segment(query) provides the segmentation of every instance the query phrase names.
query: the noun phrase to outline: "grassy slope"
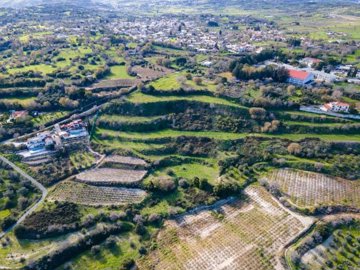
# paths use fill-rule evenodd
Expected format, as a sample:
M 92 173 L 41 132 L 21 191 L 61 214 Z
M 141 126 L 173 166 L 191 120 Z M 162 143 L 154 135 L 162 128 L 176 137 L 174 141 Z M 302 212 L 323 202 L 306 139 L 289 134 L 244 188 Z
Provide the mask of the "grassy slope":
M 129 96 L 129 101 L 136 103 L 148 103 L 162 101 L 187 100 L 191 101 L 195 101 L 207 103 L 217 104 L 242 108 L 247 108 L 247 107 L 237 104 L 234 102 L 221 98 L 203 95 L 199 95 L 179 96 L 157 96 L 147 95 L 140 92 L 136 92 Z
M 127 67 L 123 65 L 124 66 L 120 66 L 121 65 L 117 66 L 113 66 L 110 68 L 111 72 L 109 76 L 106 77 L 109 79 L 128 79 L 135 78 L 128 75 L 127 71 Z
M 184 77 L 186 73 L 184 72 L 177 72 L 168 75 L 155 81 L 150 84 L 151 85 L 156 89 L 161 90 L 177 90 L 181 88 L 181 84 L 177 81 L 179 77 Z M 186 80 L 185 84 L 186 86 L 195 90 L 208 90 L 213 91 L 216 89 L 216 85 L 212 82 L 205 80 L 199 85 L 197 85 L 191 80 Z
M 353 135 L 331 134 L 270 134 L 240 133 L 217 132 L 213 131 L 186 131 L 170 130 L 170 129 L 153 132 L 142 133 L 136 132 L 119 132 L 111 130 L 103 129 L 97 129 L 97 134 L 106 134 L 112 136 L 121 138 L 136 139 L 150 139 L 166 137 L 190 136 L 205 137 L 211 138 L 219 140 L 231 140 L 244 138 L 247 136 L 254 136 L 267 137 L 280 138 L 292 140 L 296 141 L 301 140 L 305 138 L 319 138 L 326 141 L 347 141 L 360 142 L 360 135 Z

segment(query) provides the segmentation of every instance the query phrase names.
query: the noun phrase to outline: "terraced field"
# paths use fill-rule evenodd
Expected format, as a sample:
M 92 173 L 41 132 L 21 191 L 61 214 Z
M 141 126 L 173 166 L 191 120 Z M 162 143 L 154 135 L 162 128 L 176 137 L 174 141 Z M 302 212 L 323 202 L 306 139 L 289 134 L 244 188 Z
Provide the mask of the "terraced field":
M 77 175 L 75 180 L 79 182 L 97 185 L 133 185 L 137 184 L 144 178 L 148 171 L 142 170 L 127 170 L 123 169 L 103 168 L 98 168 L 83 172 Z
M 96 159 L 94 155 L 89 152 L 76 152 L 70 155 L 70 160 L 73 166 L 77 169 L 81 169 L 88 168 L 92 165 L 94 164 Z
M 104 159 L 104 163 L 114 163 L 127 165 L 140 166 L 144 166 L 148 165 L 147 162 L 141 159 L 133 157 L 123 156 L 115 155 L 111 155 L 113 156 L 109 156 Z
M 343 205 L 358 208 L 360 207 L 360 182 L 347 180 L 339 178 L 329 177 L 322 174 L 304 171 L 285 169 L 278 170 L 275 170 L 263 179 L 270 185 L 279 189 L 284 196 L 286 198 L 292 203 L 301 208 L 309 208 L 322 206 Z
M 210 132 L 202 131 L 183 131 L 173 130 L 169 129 L 152 132 L 118 132 L 113 130 L 107 129 L 98 129 L 97 132 L 99 134 L 105 134 L 111 136 L 120 138 L 141 139 L 161 138 L 164 137 L 172 138 L 182 136 L 190 136 L 205 137 L 223 140 L 238 139 L 243 138 L 248 135 L 244 133 L 230 133 L 224 132 L 208 131 Z
M 173 220 L 167 222 L 164 230 L 158 236 L 158 248 L 146 257 L 139 261 L 139 269 L 167 269 L 172 270 L 185 269 L 189 270 L 208 269 L 244 269 L 248 270 L 273 269 L 279 269 L 278 253 L 286 242 L 312 223 L 311 219 L 297 216 L 283 208 L 263 188 L 256 186 L 250 186 L 244 191 L 248 198 L 245 202 L 234 199 L 220 202 L 211 208 L 205 208 L 180 216 Z
M 213 104 L 217 104 L 237 107 L 242 108 L 247 108 L 244 106 L 242 106 L 234 102 L 226 100 L 226 99 L 205 95 L 201 95 L 179 96 L 156 96 L 144 94 L 140 92 L 135 92 L 129 96 L 129 101 L 136 103 L 149 103 L 153 102 L 170 101 L 177 101 L 184 100 L 195 101 Z
M 48 199 L 52 201 L 63 201 L 75 203 L 85 205 L 100 206 L 113 205 L 120 205 L 132 203 L 137 203 L 142 201 L 146 196 L 146 192 L 140 189 L 135 189 L 116 187 L 101 187 L 68 181 L 66 181 L 57 185 L 53 190 L 50 195 Z

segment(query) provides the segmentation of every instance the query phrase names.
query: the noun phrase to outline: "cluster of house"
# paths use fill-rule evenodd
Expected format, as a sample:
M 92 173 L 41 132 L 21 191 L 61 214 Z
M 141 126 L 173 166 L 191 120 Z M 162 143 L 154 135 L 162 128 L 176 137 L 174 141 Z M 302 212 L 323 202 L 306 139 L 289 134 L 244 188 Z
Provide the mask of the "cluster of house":
M 28 139 L 26 143 L 27 148 L 30 154 L 35 153 L 51 150 L 57 149 L 61 147 L 65 147 L 74 145 L 78 145 L 84 143 L 88 143 L 89 139 L 89 135 L 86 128 L 86 124 L 79 119 L 66 124 L 61 125 L 57 124 L 52 131 L 46 131 L 39 133 L 34 137 Z
M 322 62 L 322 60 L 315 58 L 307 57 L 299 61 L 299 63 L 306 66 L 305 70 L 308 71 L 312 72 L 314 74 L 316 79 L 319 80 L 328 82 L 332 82 L 346 79 L 348 82 L 360 84 L 360 70 L 358 70 L 355 66 L 351 65 L 339 65 L 334 68 L 330 73 L 327 73 L 323 71 L 318 71 L 313 69 L 316 65 Z M 350 72 L 352 75 L 349 77 Z
M 125 19 L 120 19 L 108 25 L 115 34 L 126 35 L 139 42 L 155 41 L 159 43 L 170 44 L 176 47 L 203 52 L 208 52 L 222 50 L 238 53 L 248 51 L 253 52 L 258 48 L 252 44 L 254 43 L 268 41 L 284 41 L 285 37 L 282 32 L 275 29 L 265 29 L 267 30 L 249 28 L 240 30 L 235 29 L 223 22 L 221 27 L 208 27 L 204 19 L 183 17 L 166 16 L 154 18 L 150 18 L 142 17 L 129 20 Z M 235 23 L 232 20 L 232 25 Z
M 319 82 L 323 82 L 332 83 L 338 81 L 345 81 L 356 84 L 360 84 L 360 72 L 354 66 L 350 65 L 340 65 L 336 67 L 329 73 L 322 70 L 321 71 L 314 69 L 314 65 L 323 62 L 319 59 L 307 57 L 299 61 L 299 63 L 306 67 L 299 68 L 288 64 L 273 62 L 275 61 L 265 61 L 265 65 L 273 65 L 280 66 L 286 68 L 289 72 L 289 77 L 288 82 L 297 85 L 303 86 L 311 84 L 316 81 Z M 349 77 L 348 74 L 350 70 L 353 71 L 353 70 L 357 72 L 354 77 Z
M 281 64 L 270 61 L 266 61 L 266 65 L 275 65 L 284 67 L 288 70 L 289 74 L 288 82 L 295 85 L 304 86 L 312 84 L 316 80 L 323 79 L 330 80 L 332 79 L 331 74 L 328 74 L 329 77 L 324 77 L 323 73 L 326 73 L 322 71 L 316 71 L 312 69 L 313 65 L 322 61 L 317 59 L 311 58 L 304 58 L 301 62 L 310 68 L 303 70 L 297 69 L 290 65 L 285 64 Z M 330 102 L 320 106 L 320 110 L 325 112 L 329 112 L 338 113 L 336 112 L 348 113 L 350 109 L 350 104 L 344 102 L 337 101 L 333 102 Z M 307 70 L 312 70 L 310 71 Z

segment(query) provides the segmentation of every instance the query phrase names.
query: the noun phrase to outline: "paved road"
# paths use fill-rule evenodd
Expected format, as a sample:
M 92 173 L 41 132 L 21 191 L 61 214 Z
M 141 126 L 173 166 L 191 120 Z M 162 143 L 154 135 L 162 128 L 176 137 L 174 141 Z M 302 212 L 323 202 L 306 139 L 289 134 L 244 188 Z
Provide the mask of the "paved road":
M 28 180 L 43 193 L 39 201 L 30 208 L 20 217 L 16 223 L 4 232 L 0 232 L 0 239 L 3 237 L 12 230 L 12 229 L 23 221 L 24 221 L 27 216 L 28 216 L 43 202 L 46 197 L 48 193 L 46 188 L 40 183 L 26 173 L 18 167 L 15 164 L 4 157 L 0 155 L 0 160 L 9 165 L 10 166 L 23 177 Z
M 342 118 L 346 118 L 360 120 L 360 115 L 358 114 L 343 114 L 339 113 L 322 111 L 319 107 L 320 106 L 301 106 L 300 109 L 300 111 L 310 112 L 311 113 L 327 115 Z

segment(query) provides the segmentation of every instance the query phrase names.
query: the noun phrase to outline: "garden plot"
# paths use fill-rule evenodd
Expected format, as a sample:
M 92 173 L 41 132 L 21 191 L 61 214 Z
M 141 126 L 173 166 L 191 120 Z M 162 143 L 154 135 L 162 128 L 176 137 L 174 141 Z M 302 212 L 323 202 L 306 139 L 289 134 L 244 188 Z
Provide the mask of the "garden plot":
M 49 200 L 56 201 L 65 201 L 74 203 L 79 204 L 88 205 L 92 205 L 96 206 L 99 205 L 103 206 L 110 205 L 120 205 L 134 203 L 138 203 L 142 201 L 146 196 L 146 192 L 140 189 L 127 188 L 115 187 L 101 187 L 68 181 L 64 181 L 56 186 L 49 196 Z
M 98 168 L 90 170 L 78 174 L 75 178 L 76 181 L 95 185 L 137 185 L 144 178 L 147 173 L 147 170 L 129 170 L 125 169 L 103 168 Z
M 312 224 L 312 219 L 299 216 L 282 207 L 265 189 L 257 186 L 246 187 L 245 193 L 248 197 L 247 201 L 237 199 L 223 204 L 219 204 L 212 208 L 203 209 L 192 213 L 180 216 L 173 220 L 166 222 L 165 229 L 158 235 L 158 248 L 147 256 L 139 261 L 139 269 L 154 269 L 171 270 L 184 269 L 188 270 L 217 269 L 242 269 L 246 270 L 277 269 L 281 268 L 279 261 L 279 252 L 285 243 Z
M 320 206 L 342 205 L 354 207 L 360 207 L 360 182 L 330 177 L 322 174 L 304 171 L 285 169 L 273 170 L 264 180 L 269 184 L 279 189 L 284 196 L 288 198 L 291 202 L 297 206 L 306 208 Z

